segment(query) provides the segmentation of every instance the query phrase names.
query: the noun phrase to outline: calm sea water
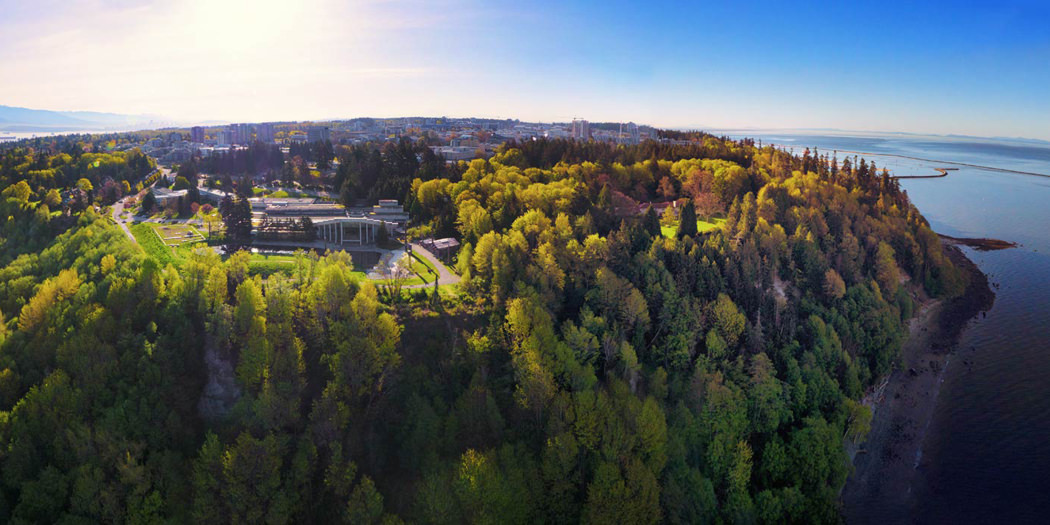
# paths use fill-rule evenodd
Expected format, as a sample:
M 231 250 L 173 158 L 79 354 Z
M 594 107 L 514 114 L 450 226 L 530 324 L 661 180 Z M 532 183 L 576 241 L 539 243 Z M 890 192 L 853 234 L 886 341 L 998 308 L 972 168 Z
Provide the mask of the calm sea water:
M 59 135 L 78 134 L 107 133 L 104 131 L 37 131 L 32 132 L 14 131 L 8 131 L 0 130 L 0 142 L 6 142 L 19 140 L 27 138 L 49 137 Z
M 918 502 L 911 514 L 915 523 L 1050 523 L 1050 178 L 957 166 L 946 178 L 902 180 L 902 186 L 936 231 L 954 236 L 995 238 L 1022 243 L 1020 248 L 982 253 L 967 249 L 967 253 L 990 278 L 997 296 L 993 308 L 965 330 L 945 377 L 922 452 L 922 460 L 912 488 Z M 849 150 L 973 164 L 1050 175 L 1050 146 L 1006 141 L 929 138 L 875 138 L 780 135 L 760 135 L 764 141 L 779 144 L 817 147 L 822 151 Z M 933 173 L 932 168 L 952 165 L 877 155 L 862 155 L 900 175 Z

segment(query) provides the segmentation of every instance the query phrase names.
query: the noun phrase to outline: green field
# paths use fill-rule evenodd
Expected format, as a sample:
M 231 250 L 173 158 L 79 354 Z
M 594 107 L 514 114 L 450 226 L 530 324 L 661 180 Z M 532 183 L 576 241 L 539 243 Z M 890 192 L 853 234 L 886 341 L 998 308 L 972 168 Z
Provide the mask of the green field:
M 292 190 L 291 191 L 284 189 L 271 192 L 262 188 L 254 187 L 253 190 L 253 195 L 257 197 L 278 198 L 307 198 L 312 196 L 309 194 Z
M 412 270 L 422 276 L 425 281 L 429 283 L 437 279 L 438 273 L 431 263 L 424 258 L 414 253 L 411 254 L 412 260 Z
M 725 222 L 725 218 L 713 218 L 709 221 L 711 222 L 698 219 L 697 222 L 697 229 L 699 233 L 704 233 L 720 227 Z M 666 237 L 674 237 L 677 231 L 677 225 L 673 226 L 661 226 L 661 232 Z
M 170 264 L 180 266 L 196 248 L 207 247 L 203 237 L 194 227 L 180 224 L 132 223 L 129 228 L 139 244 L 148 255 L 156 260 L 163 266 Z M 252 253 L 248 259 L 249 273 L 266 277 L 277 273 L 294 274 L 296 257 L 290 254 L 274 254 Z M 413 259 L 412 269 L 424 276 L 426 281 L 414 275 L 405 281 L 405 285 L 427 284 L 433 281 L 428 270 L 429 264 Z M 192 232 L 197 234 L 196 240 L 185 241 L 180 244 L 166 245 L 161 237 L 174 237 L 187 236 Z M 363 280 L 367 279 L 366 269 L 355 265 L 351 275 L 353 279 Z M 385 280 L 377 280 L 376 284 L 390 284 Z M 229 257 L 224 255 L 223 260 Z
M 252 253 L 249 258 L 248 262 L 250 274 L 260 274 L 264 276 L 268 276 L 280 272 L 292 274 L 296 268 L 295 263 L 295 257 L 290 255 L 266 254 Z
M 425 284 L 429 284 L 418 277 L 412 276 L 413 277 L 405 279 L 402 283 L 402 286 L 415 286 Z M 381 285 L 388 285 L 393 284 L 393 280 L 385 279 L 379 279 L 371 281 L 378 286 Z
M 157 224 L 152 226 L 165 244 L 171 246 L 204 241 L 204 237 L 195 227 L 185 224 Z
M 411 268 L 412 273 L 400 283 L 404 286 L 412 286 L 432 283 L 433 280 L 425 267 L 413 258 L 412 261 Z M 395 281 L 392 279 L 377 279 L 372 282 L 378 285 L 386 285 L 391 284 Z M 425 279 L 421 279 L 418 275 L 422 275 Z
M 283 254 L 271 254 L 251 253 L 249 260 L 249 273 L 267 276 L 280 272 L 292 275 L 295 270 L 295 256 Z M 354 269 L 351 273 L 352 278 L 357 279 L 366 279 L 366 273 L 355 265 Z
M 129 228 L 138 243 L 147 254 L 159 262 L 162 266 L 169 264 L 178 265 L 185 260 L 195 247 L 203 244 L 197 243 L 186 243 L 176 246 L 169 246 L 164 243 L 156 230 L 160 228 L 173 226 L 150 223 L 132 223 Z

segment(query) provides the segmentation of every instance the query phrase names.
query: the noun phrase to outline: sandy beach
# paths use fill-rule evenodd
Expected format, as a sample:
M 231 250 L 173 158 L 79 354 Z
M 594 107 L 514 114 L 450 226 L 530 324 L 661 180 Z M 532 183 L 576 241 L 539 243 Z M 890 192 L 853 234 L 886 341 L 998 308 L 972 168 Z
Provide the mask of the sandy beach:
M 897 523 L 910 521 L 914 504 L 912 485 L 921 468 L 922 448 L 928 426 L 935 407 L 944 372 L 952 363 L 956 342 L 969 321 L 990 307 L 994 298 L 986 277 L 956 246 L 946 244 L 945 250 L 954 263 L 970 275 L 970 286 L 962 296 L 949 301 L 923 300 L 909 326 L 909 339 L 903 344 L 899 366 L 864 400 L 874 411 L 872 426 L 866 442 L 850 451 L 855 469 L 842 492 L 843 513 L 848 523 Z

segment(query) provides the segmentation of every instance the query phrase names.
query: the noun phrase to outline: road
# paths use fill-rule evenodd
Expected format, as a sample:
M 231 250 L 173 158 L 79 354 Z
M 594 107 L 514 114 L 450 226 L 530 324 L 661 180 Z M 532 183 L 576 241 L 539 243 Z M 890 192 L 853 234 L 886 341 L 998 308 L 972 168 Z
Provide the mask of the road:
M 112 217 L 114 221 L 125 233 L 133 243 L 137 242 L 124 220 L 120 216 L 124 210 L 124 204 L 126 198 L 119 200 L 111 206 Z
M 127 225 L 124 219 L 120 216 L 125 209 L 125 204 L 127 200 L 134 197 L 140 200 L 149 188 L 145 188 L 133 196 L 128 196 L 121 199 L 114 203 L 111 207 L 111 216 L 114 221 L 124 232 L 132 242 L 137 244 L 137 241 Z M 171 173 L 170 169 L 160 166 L 156 168 L 167 178 Z
M 437 285 L 457 284 L 462 279 L 450 271 L 445 264 L 430 252 L 418 244 L 412 242 L 412 252 L 425 258 L 438 272 L 438 276 Z M 406 286 L 406 288 L 420 288 L 433 285 L 433 283 L 420 285 Z

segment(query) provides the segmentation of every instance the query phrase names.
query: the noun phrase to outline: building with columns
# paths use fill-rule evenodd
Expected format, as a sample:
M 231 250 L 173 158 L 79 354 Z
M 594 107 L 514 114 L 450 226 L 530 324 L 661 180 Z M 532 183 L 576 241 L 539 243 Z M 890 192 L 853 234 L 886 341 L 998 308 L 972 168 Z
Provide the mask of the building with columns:
M 293 222 L 307 228 L 312 227 L 316 234 L 316 243 L 322 243 L 331 247 L 344 246 L 348 248 L 376 244 L 379 231 L 384 225 L 390 239 L 402 233 L 409 216 L 397 200 L 380 200 L 377 206 L 348 208 L 332 202 L 320 202 L 313 198 L 255 199 L 251 200 L 258 232 L 270 236 L 281 236 L 292 233 Z M 308 225 L 298 220 L 309 219 Z M 273 242 L 272 238 L 263 242 Z
M 392 238 L 399 224 L 365 216 L 349 217 L 327 217 L 313 219 L 313 225 L 317 233 L 317 239 L 327 243 L 343 245 L 367 245 L 376 243 L 376 236 L 382 224 Z

